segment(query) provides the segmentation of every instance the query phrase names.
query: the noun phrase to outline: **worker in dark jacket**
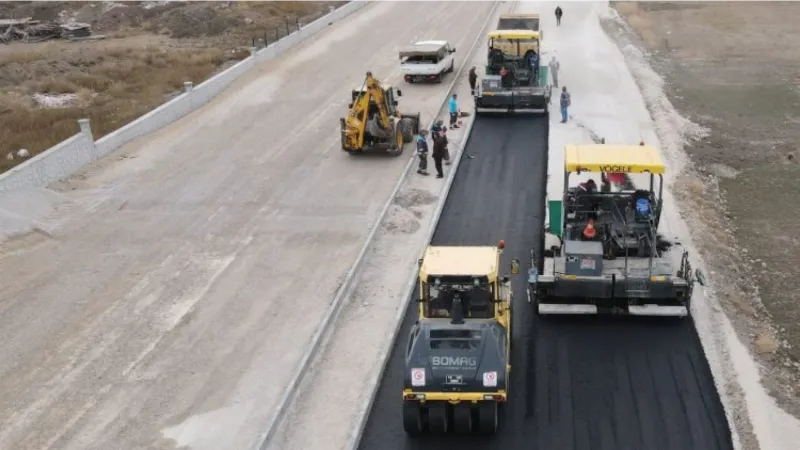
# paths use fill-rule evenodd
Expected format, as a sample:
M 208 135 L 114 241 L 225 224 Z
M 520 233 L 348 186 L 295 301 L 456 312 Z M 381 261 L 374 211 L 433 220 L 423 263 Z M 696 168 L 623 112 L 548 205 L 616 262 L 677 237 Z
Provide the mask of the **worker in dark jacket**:
M 434 141 L 435 140 L 441 132 L 443 128 L 447 128 L 444 125 L 444 121 L 441 119 L 437 119 L 432 126 L 430 132 L 431 130 L 431 137 Z
M 571 95 L 567 91 L 566 86 L 562 87 L 562 92 L 560 96 L 560 105 L 561 109 L 562 119 L 561 123 L 566 123 L 568 119 L 568 107 L 571 106 Z
M 561 20 L 563 13 L 562 8 L 561 10 L 560 6 L 556 6 L 558 7 L 555 10 L 555 16 L 557 20 L 557 26 L 560 26 Z
M 436 142 L 437 138 L 443 134 L 447 130 L 447 126 L 445 126 L 443 120 L 437 119 L 431 128 L 431 137 L 434 143 Z M 446 150 L 444 158 L 445 165 L 450 165 L 449 154 Z
M 447 139 L 446 134 L 443 129 L 443 132 L 438 135 L 434 142 L 432 155 L 437 173 L 436 178 L 443 178 L 443 172 L 442 163 L 446 154 Z
M 417 155 L 419 159 L 419 164 L 418 168 L 417 173 L 423 175 L 428 175 L 427 168 L 428 146 L 425 136 L 427 134 L 427 130 L 421 130 L 417 138 Z
M 468 80 L 469 78 L 469 83 L 471 90 L 471 94 L 475 96 L 475 94 L 477 79 L 476 67 L 472 66 L 469 71 Z

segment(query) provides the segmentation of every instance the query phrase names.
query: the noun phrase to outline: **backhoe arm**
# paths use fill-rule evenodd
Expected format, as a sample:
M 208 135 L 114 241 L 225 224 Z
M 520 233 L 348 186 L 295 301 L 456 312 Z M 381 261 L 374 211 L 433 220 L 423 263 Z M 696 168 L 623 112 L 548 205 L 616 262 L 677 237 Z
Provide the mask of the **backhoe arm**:
M 390 130 L 391 126 L 391 122 L 386 103 L 385 93 L 379 81 L 373 77 L 372 72 L 367 72 L 363 93 L 355 99 L 347 116 L 344 120 L 344 130 L 346 146 L 351 149 L 361 149 L 364 144 L 364 138 L 367 127 L 369 107 L 372 101 L 377 106 L 378 122 L 379 126 L 384 130 Z

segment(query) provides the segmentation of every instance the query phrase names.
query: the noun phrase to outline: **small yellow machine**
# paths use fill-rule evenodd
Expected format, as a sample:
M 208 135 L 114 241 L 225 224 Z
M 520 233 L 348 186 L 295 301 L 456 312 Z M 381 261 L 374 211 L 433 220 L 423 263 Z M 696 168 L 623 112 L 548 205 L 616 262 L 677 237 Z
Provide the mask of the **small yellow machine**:
M 371 72 L 367 72 L 365 81 L 361 87 L 352 91 L 352 98 L 347 116 L 340 119 L 341 127 L 341 142 L 343 151 L 353 154 L 375 151 L 382 151 L 398 157 L 403 152 L 404 144 L 411 142 L 415 134 L 419 133 L 420 114 L 402 114 L 397 110 L 398 103 L 397 98 L 403 94 L 400 90 L 396 90 L 390 85 L 382 83 L 375 78 Z
M 403 420 L 405 432 L 413 436 L 424 432 L 447 433 L 452 428 L 457 433 L 466 434 L 476 430 L 487 435 L 497 431 L 499 406 L 507 401 L 510 374 L 512 293 L 509 278 L 498 276 L 500 257 L 504 244 L 502 240 L 498 246 L 465 247 L 447 246 L 429 246 L 420 262 L 419 319 L 410 332 L 406 355 L 403 397 Z M 519 261 L 513 260 L 511 266 L 512 274 L 519 273 Z

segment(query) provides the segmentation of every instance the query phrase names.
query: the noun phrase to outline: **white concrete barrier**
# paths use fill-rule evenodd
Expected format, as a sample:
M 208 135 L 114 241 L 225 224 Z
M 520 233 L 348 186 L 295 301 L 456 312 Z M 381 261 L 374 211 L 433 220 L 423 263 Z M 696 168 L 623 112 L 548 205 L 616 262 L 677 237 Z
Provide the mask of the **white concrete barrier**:
M 206 104 L 219 94 L 235 80 L 260 63 L 272 59 L 323 30 L 331 24 L 343 19 L 367 5 L 367 1 L 351 1 L 345 5 L 310 23 L 259 51 L 251 47 L 251 56 L 196 86 L 189 82 L 185 83 L 184 92 L 166 103 L 132 122 L 94 142 L 88 118 L 79 120 L 81 132 L 25 162 L 0 175 L 0 191 L 8 191 L 32 187 L 43 187 L 53 182 L 71 175 L 80 169 L 133 140 L 167 126 Z
M 81 132 L 62 142 L 42 153 L 0 175 L 0 191 L 9 191 L 32 187 L 44 187 L 52 181 L 68 176 L 97 158 L 91 130 L 88 119 L 80 119 L 79 124 Z

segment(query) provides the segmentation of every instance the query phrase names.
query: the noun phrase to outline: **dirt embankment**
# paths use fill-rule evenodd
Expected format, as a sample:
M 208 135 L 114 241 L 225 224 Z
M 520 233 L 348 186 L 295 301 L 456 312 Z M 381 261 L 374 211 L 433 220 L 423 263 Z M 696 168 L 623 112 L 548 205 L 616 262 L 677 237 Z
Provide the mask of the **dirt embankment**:
M 77 133 L 77 119 L 90 117 L 95 138 L 99 138 L 144 114 L 180 92 L 185 81 L 200 83 L 218 71 L 248 56 L 255 39 L 274 41 L 302 23 L 307 23 L 328 12 L 330 6 L 339 6 L 347 2 L 319 1 L 310 2 L 0 2 L 0 19 L 17 19 L 29 17 L 35 20 L 63 23 L 74 21 L 91 24 L 94 34 L 106 35 L 106 39 L 88 42 L 54 40 L 38 43 L 13 42 L 8 45 L 0 45 L 0 147 L 0 173 L 22 162 L 23 158 L 7 159 L 9 153 L 26 148 L 32 156 Z
M 798 144 L 800 137 L 800 59 L 800 26 L 800 4 L 791 2 L 611 2 L 633 28 L 649 52 L 654 69 L 665 78 L 671 103 L 686 117 L 710 130 L 706 138 L 688 145 L 686 149 L 696 168 L 683 175 L 674 189 L 712 273 L 713 282 L 728 313 L 742 337 L 765 365 L 765 379 L 773 393 L 794 415 L 800 417 L 800 294 L 797 287 L 800 276 L 800 239 L 797 228 L 800 218 L 800 199 L 794 186 L 800 179 Z

